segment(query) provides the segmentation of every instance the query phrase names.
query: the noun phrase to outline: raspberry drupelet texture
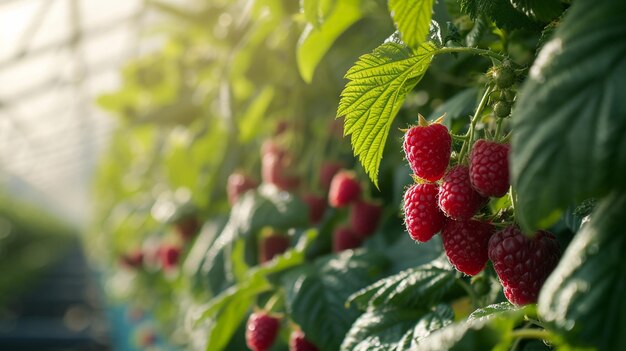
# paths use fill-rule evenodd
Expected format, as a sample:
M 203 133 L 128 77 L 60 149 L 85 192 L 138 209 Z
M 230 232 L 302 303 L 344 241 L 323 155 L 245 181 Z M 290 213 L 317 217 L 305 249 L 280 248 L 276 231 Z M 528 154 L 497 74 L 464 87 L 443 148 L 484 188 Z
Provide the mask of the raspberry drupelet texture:
M 464 220 L 470 218 L 486 203 L 487 199 L 483 197 L 471 187 L 468 167 L 462 165 L 458 165 L 448 171 L 444 177 L 439 192 L 438 202 L 441 209 L 447 216 L 455 220 Z
M 475 275 L 483 270 L 488 260 L 488 243 L 491 236 L 495 231 L 495 227 L 489 223 L 471 219 L 464 221 L 457 221 L 451 220 L 447 222 L 441 233 L 444 248 L 447 256 L 452 265 L 459 271 L 471 276 Z
M 445 216 L 440 210 L 437 204 L 437 198 L 439 189 L 437 185 L 430 183 L 415 184 L 408 188 L 404 196 L 404 208 L 405 224 L 408 232 L 413 239 L 420 242 L 425 242 L 429 240 L 438 232 L 442 229 L 446 220 Z
M 440 179 L 444 174 L 449 162 L 451 153 L 451 137 L 447 129 L 444 125 L 437 123 L 426 126 L 414 126 L 407 131 L 404 138 L 403 146 L 406 157 L 409 164 L 414 173 L 419 177 L 428 181 L 434 182 Z
M 517 226 L 509 226 L 493 235 L 489 241 L 488 250 L 489 259 L 493 262 L 494 268 L 504 289 L 504 294 L 511 303 L 518 305 L 524 305 L 537 302 L 538 296 L 544 282 L 557 265 L 560 255 L 559 245 L 553 234 L 545 231 L 537 231 L 532 238 L 525 236 Z
M 509 188 L 509 168 L 508 163 L 510 146 L 506 144 L 502 144 L 484 140 L 478 140 L 474 145 L 470 157 L 470 164 L 469 168 L 471 184 L 477 192 L 483 196 L 500 197 L 506 194 Z

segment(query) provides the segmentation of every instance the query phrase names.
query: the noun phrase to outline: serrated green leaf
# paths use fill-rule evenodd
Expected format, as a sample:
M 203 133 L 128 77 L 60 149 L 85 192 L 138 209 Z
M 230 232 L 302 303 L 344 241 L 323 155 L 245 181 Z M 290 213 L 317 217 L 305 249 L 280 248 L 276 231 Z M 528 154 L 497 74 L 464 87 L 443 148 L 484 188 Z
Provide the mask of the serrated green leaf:
M 570 244 L 557 267 L 546 282 L 541 292 L 538 305 L 540 316 L 556 328 L 564 338 L 573 344 L 593 346 L 600 350 L 621 350 L 626 348 L 626 305 L 623 294 L 626 288 L 626 236 L 624 232 L 623 217 L 626 212 L 626 196 L 622 193 L 615 193 L 599 203 L 590 218 Z
M 461 10 L 473 19 L 477 19 L 484 15 L 491 20 L 495 22 L 498 27 L 510 30 L 524 28 L 528 29 L 539 28 L 538 24 L 523 13 L 515 9 L 510 2 L 512 0 L 461 0 Z
M 312 23 L 307 25 L 300 37 L 297 48 L 296 55 L 299 72 L 304 81 L 308 83 L 312 81 L 315 70 L 320 61 L 340 35 L 351 26 L 363 17 L 363 13 L 361 9 L 361 0 L 338 0 L 334 7 L 333 11 L 317 29 Z
M 513 111 L 512 166 L 512 181 L 518 193 L 517 220 L 527 229 L 550 225 L 549 216 L 590 197 L 601 197 L 614 188 L 626 189 L 626 117 L 626 99 L 621 98 L 621 92 L 626 91 L 626 81 L 620 78 L 626 76 L 626 62 L 623 58 L 626 52 L 626 22 L 623 15 L 626 11 L 626 1 L 595 2 L 590 0 L 581 0 L 573 4 L 551 41 L 545 44 L 530 72 L 530 76 L 518 96 L 517 108 Z
M 370 283 L 374 277 L 372 272 L 380 268 L 380 256 L 364 253 L 353 254 L 345 251 L 341 256 L 320 259 L 313 265 L 300 268 L 289 273 L 283 278 L 283 284 L 286 294 L 286 303 L 287 311 L 292 319 L 300 326 L 307 336 L 311 340 L 322 350 L 337 350 L 346 334 L 360 313 L 353 308 L 346 308 L 344 303 L 348 296 L 355 291 Z
M 392 42 L 387 42 L 378 47 L 370 54 L 362 55 L 345 76 L 349 81 L 342 92 L 337 117 L 345 116 L 344 135 L 351 135 L 351 141 L 354 155 L 358 157 L 366 172 L 374 184 L 378 187 L 378 171 L 384 147 L 392 123 L 408 92 L 413 89 L 425 73 L 435 52 L 435 45 L 431 43 L 423 43 L 414 55 L 408 47 Z
M 492 314 L 481 318 L 458 322 L 447 326 L 435 331 L 425 338 L 421 339 L 419 343 L 410 349 L 417 351 L 434 351 L 447 350 L 460 351 L 493 350 L 497 347 L 497 350 L 508 350 L 510 346 L 512 339 L 509 335 L 517 323 L 522 320 L 525 309 L 516 309 L 518 310 L 506 311 Z
M 453 269 L 447 265 L 438 265 L 431 264 L 406 270 L 392 276 L 383 279 L 355 293 L 349 297 L 348 301 L 349 305 L 353 303 L 362 310 L 372 307 L 390 305 L 409 308 L 427 308 L 433 306 L 441 297 L 453 284 L 455 280 L 455 274 Z
M 563 6 L 559 0 L 510 0 L 510 1 L 514 8 L 532 18 L 542 21 L 547 22 L 560 15 L 563 11 Z
M 341 351 L 402 350 L 409 349 L 415 341 L 427 336 L 432 332 L 452 322 L 454 315 L 452 309 L 446 305 L 438 305 L 427 313 L 423 310 L 410 309 L 393 307 L 372 308 L 358 318 L 346 336 L 341 347 Z
M 429 30 L 431 22 L 434 0 L 389 0 L 389 9 L 395 24 L 400 33 L 403 42 L 412 48 L 417 48 L 426 40 Z

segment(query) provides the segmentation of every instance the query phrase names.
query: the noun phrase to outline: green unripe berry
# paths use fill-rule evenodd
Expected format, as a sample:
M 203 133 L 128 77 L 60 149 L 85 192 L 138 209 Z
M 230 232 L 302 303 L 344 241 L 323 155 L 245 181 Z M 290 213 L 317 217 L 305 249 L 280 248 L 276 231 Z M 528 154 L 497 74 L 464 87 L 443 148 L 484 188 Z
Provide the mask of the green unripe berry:
M 498 101 L 494 106 L 494 114 L 499 118 L 504 118 L 510 115 L 511 110 L 511 106 L 508 102 L 504 101 Z
M 511 87 L 515 82 L 515 73 L 512 68 L 507 65 L 503 65 L 496 68 L 493 73 L 493 77 L 497 87 L 501 89 L 505 89 Z

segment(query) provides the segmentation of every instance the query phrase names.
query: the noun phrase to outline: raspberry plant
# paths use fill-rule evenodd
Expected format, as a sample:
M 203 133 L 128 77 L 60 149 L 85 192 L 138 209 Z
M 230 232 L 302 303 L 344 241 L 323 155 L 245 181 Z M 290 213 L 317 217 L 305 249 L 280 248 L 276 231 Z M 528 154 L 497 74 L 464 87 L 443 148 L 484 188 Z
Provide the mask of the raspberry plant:
M 92 252 L 104 269 L 111 295 L 152 313 L 164 338 L 179 348 L 205 350 L 285 349 L 354 350 L 625 350 L 626 305 L 620 295 L 626 274 L 620 215 L 626 213 L 626 100 L 621 98 L 626 74 L 626 6 L 623 1 L 423 0 L 305 0 L 301 1 L 255 0 L 247 3 L 212 1 L 195 11 L 154 2 L 175 24 L 163 50 L 132 63 L 123 71 L 123 87 L 98 99 L 101 105 L 119 117 L 121 125 L 103 162 L 95 185 L 98 200 Z M 271 343 L 245 329 L 258 310 L 281 319 L 271 327 Z M 189 217 L 194 225 L 180 226 Z

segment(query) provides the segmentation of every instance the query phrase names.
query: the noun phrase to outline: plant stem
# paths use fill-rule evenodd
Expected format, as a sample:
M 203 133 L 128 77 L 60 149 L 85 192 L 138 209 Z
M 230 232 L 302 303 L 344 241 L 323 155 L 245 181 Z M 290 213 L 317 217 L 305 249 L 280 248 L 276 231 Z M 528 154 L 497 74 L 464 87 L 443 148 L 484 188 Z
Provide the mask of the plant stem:
M 546 329 L 544 324 L 540 321 L 536 319 L 525 316 L 525 319 L 530 323 L 540 327 Z
M 550 340 L 552 335 L 547 330 L 539 329 L 532 329 L 523 329 L 513 330 L 510 335 L 511 337 L 516 338 L 526 338 L 544 340 Z
M 464 157 L 473 143 L 474 133 L 475 127 L 477 123 L 481 113 L 485 106 L 488 100 L 490 94 L 493 88 L 491 85 L 488 85 L 471 120 L 469 129 L 466 135 L 467 138 L 464 142 L 461 150 L 459 154 L 459 162 L 462 163 Z
M 452 53 L 467 53 L 491 57 L 501 61 L 505 60 L 506 58 L 505 56 L 497 53 L 490 50 L 476 48 L 470 47 L 444 47 L 436 50 L 435 54 Z
M 496 130 L 495 134 L 494 141 L 499 142 L 499 140 L 501 133 L 503 118 L 498 118 L 496 124 Z

